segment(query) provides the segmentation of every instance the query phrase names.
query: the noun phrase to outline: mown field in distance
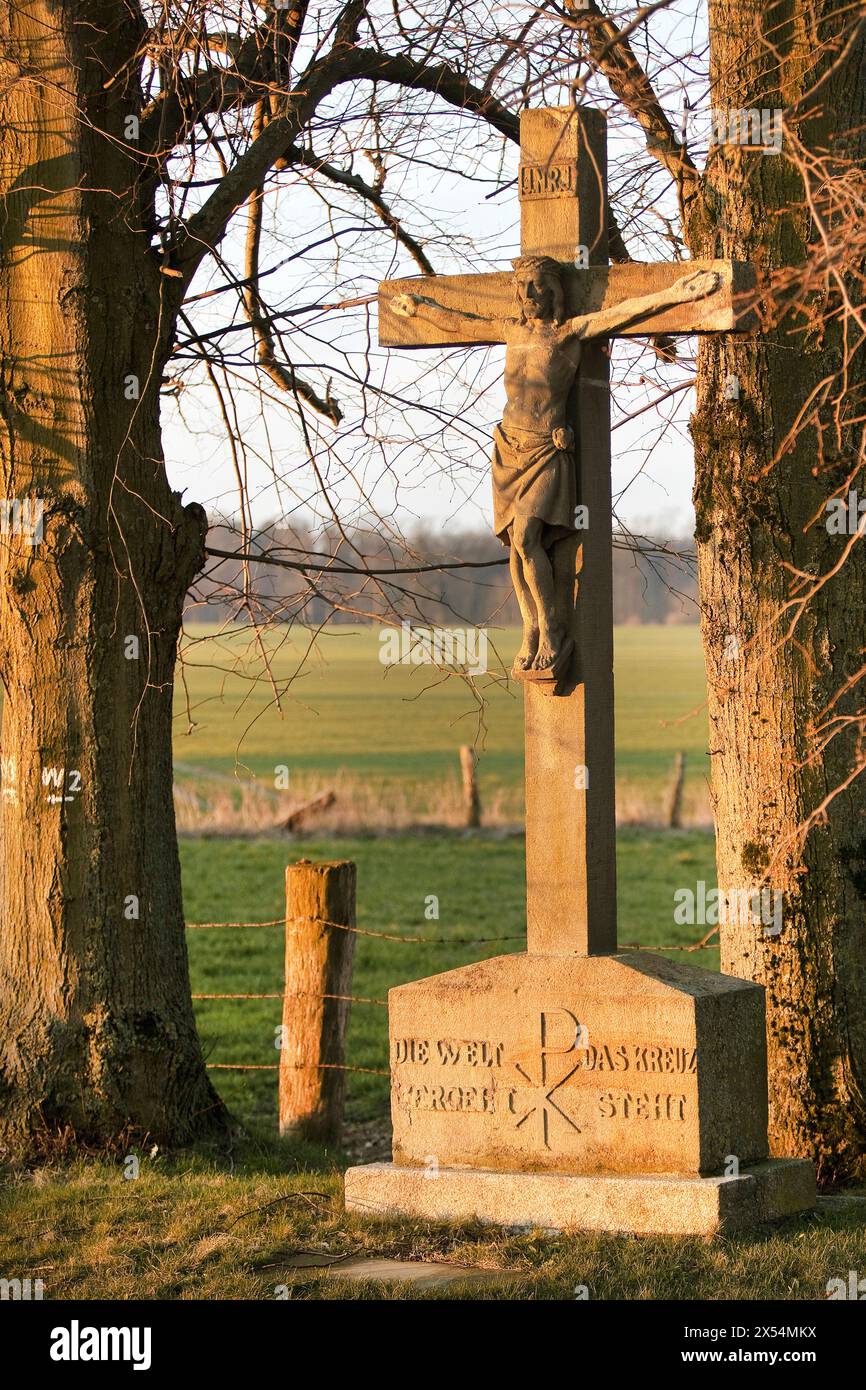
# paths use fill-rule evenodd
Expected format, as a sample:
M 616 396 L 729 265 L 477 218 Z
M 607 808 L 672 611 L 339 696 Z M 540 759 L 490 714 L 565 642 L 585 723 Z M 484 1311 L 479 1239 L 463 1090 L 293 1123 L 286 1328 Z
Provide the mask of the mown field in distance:
M 522 689 L 506 677 L 519 636 L 515 629 L 489 634 L 489 670 L 469 684 L 454 673 L 426 665 L 382 665 L 379 629 L 339 627 L 321 635 L 312 646 L 301 630 L 274 629 L 261 638 L 268 664 L 248 628 L 215 635 L 215 628 L 192 627 L 187 635 L 183 668 L 177 684 L 175 742 L 179 824 L 186 830 L 261 828 L 322 792 L 335 791 L 338 802 L 320 823 L 323 832 L 461 823 L 457 748 L 466 743 L 475 746 L 486 825 L 517 825 L 522 822 Z M 619 823 L 662 824 L 675 752 L 687 754 L 683 824 L 709 825 L 706 711 L 702 655 L 697 630 L 691 627 L 620 628 L 616 634 L 616 718 Z
M 476 744 L 483 778 L 516 782 L 522 775 L 522 701 L 520 688 L 504 678 L 519 640 L 515 628 L 490 633 L 488 674 L 476 678 L 477 696 L 454 674 L 445 675 L 430 666 L 382 666 L 378 627 L 335 627 L 320 635 L 312 647 L 302 630 L 273 629 L 263 637 L 283 710 L 275 708 L 274 690 L 249 628 L 235 628 L 218 636 L 216 627 L 191 624 L 187 632 L 182 678 L 177 681 L 175 755 L 180 764 L 227 772 L 247 770 L 272 782 L 275 767 L 285 763 L 291 770 L 322 773 L 345 769 L 373 778 L 406 779 L 432 778 L 452 772 L 456 750 L 462 742 Z M 706 776 L 707 733 L 703 666 L 698 629 L 692 626 L 618 628 L 616 632 L 616 731 L 619 773 L 626 778 L 666 776 L 676 750 L 687 751 L 694 776 Z
M 477 742 L 482 800 L 489 806 L 498 785 L 515 795 L 509 806 L 519 815 L 523 735 L 521 691 L 503 678 L 519 637 L 514 629 L 490 636 L 490 671 L 476 680 L 484 710 L 464 683 L 425 665 L 384 667 L 379 660 L 379 629 L 336 627 L 309 649 L 303 634 L 274 630 L 264 638 L 283 711 L 274 708 L 274 690 L 247 628 L 214 637 L 214 627 L 191 627 L 176 695 L 176 757 L 181 781 L 196 770 L 273 787 L 274 768 L 288 767 L 291 787 L 326 785 L 339 775 L 373 789 L 366 807 L 371 832 L 377 829 L 377 804 L 392 801 L 401 787 L 456 781 L 459 744 Z M 358 939 L 354 993 L 383 1000 L 392 985 L 520 946 L 525 928 L 523 839 L 399 833 L 381 838 L 338 837 L 314 827 L 311 839 L 181 839 L 187 921 L 270 921 L 284 914 L 284 865 L 295 858 L 352 858 L 358 863 L 358 924 L 370 930 L 445 938 L 445 945 L 405 945 L 364 936 Z M 616 721 L 619 789 L 645 785 L 661 797 L 677 749 L 686 751 L 692 784 L 706 779 L 706 722 L 700 640 L 694 627 L 632 628 L 616 632 Z M 702 936 L 702 927 L 674 926 L 674 890 L 714 879 L 711 835 L 694 829 L 678 834 L 626 829 L 619 835 L 620 940 L 650 945 L 685 944 Z M 277 928 L 190 931 L 193 989 L 199 993 L 278 993 L 282 977 L 282 932 Z M 196 1004 L 202 1034 L 211 1062 L 275 1063 L 274 1030 L 280 1017 L 279 1002 L 208 1000 Z M 217 1072 L 219 1087 L 244 1120 L 275 1127 L 276 1076 L 274 1072 Z M 355 1006 L 348 1038 L 352 1065 L 375 1070 L 387 1068 L 386 1011 L 380 1004 Z M 349 1111 L 358 1120 L 387 1107 L 386 1079 L 360 1072 L 349 1076 Z M 439 900 L 439 920 L 424 919 L 425 898 L 434 893 Z M 717 969 L 717 951 L 703 951 L 700 962 Z M 492 937 L 511 938 L 499 944 L 466 944 Z

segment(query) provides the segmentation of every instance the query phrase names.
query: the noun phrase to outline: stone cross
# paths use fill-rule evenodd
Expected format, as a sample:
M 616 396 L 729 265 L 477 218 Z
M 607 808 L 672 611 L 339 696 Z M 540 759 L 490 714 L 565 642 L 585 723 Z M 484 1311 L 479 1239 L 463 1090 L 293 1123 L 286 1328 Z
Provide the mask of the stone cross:
M 494 454 L 494 490 L 497 514 L 511 519 L 511 568 L 524 616 L 525 640 L 513 674 L 525 684 L 527 949 L 530 954 L 604 955 L 617 951 L 616 916 L 611 481 L 608 337 L 742 331 L 750 326 L 749 310 L 740 308 L 753 281 L 749 266 L 727 261 L 609 265 L 605 116 L 589 108 L 544 108 L 522 112 L 520 128 L 521 259 L 513 272 L 414 278 L 380 284 L 379 336 L 382 346 L 424 348 L 505 342 L 508 403 Z M 552 310 L 525 302 L 550 298 L 546 277 L 551 269 L 558 284 L 551 292 L 562 300 L 557 327 L 535 335 L 525 327 L 527 315 L 550 318 Z M 546 510 L 546 522 L 563 521 L 576 500 L 571 527 L 528 526 L 520 510 L 531 470 L 536 498 L 540 481 L 545 501 L 525 504 L 526 514 Z M 534 570 L 534 555 L 547 575 L 550 602 L 528 598 L 523 579 Z M 518 421 L 516 450 L 507 440 L 509 409 Z M 554 625 L 554 638 L 539 640 L 537 618 Z M 541 554 L 538 533 L 544 529 L 556 538 Z M 529 458 L 522 470 L 507 465 Z M 526 637 L 534 610 L 537 625 Z M 560 345 L 550 351 L 551 331 Z
M 528 951 L 492 958 L 399 986 L 389 992 L 393 1161 L 352 1167 L 345 1177 L 346 1208 L 359 1214 L 545 1228 L 704 1236 L 807 1210 L 814 1205 L 815 1171 L 807 1160 L 768 1160 L 766 1026 L 762 987 L 644 951 L 616 951 L 615 915 L 611 527 L 608 360 L 600 339 L 626 334 L 745 331 L 751 324 L 736 302 L 750 293 L 748 268 L 728 263 L 607 266 L 604 118 L 591 110 L 543 109 L 521 116 L 521 255 L 513 273 L 387 281 L 380 289 L 380 339 L 386 345 L 413 347 L 505 342 L 506 406 L 494 436 L 492 468 L 496 532 L 505 541 L 525 626 L 514 674 L 525 684 Z M 572 525 L 568 508 L 588 507 L 588 526 Z

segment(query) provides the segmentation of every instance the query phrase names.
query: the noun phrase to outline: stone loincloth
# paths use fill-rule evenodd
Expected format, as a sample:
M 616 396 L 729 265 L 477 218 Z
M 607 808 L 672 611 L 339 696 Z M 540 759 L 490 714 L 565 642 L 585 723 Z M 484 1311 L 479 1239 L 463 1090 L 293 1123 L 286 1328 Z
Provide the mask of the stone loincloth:
M 559 448 L 553 441 L 551 433 L 526 430 L 496 425 L 493 436 L 492 472 L 495 532 L 504 545 L 510 545 L 509 528 L 516 515 L 535 518 L 546 524 L 548 530 L 543 543 L 548 545 L 575 531 L 576 489 L 576 468 L 573 447 Z

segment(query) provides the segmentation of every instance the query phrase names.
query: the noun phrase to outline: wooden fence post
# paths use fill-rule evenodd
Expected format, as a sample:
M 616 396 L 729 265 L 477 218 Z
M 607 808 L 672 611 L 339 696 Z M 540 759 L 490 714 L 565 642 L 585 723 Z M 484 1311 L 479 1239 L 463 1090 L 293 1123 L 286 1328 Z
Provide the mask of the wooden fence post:
M 284 1136 L 298 1136 L 321 1141 L 340 1142 L 345 1092 L 345 1037 L 349 1014 L 356 935 L 353 930 L 355 922 L 356 866 L 350 861 L 313 863 L 305 859 L 286 868 L 285 984 L 279 1078 L 279 1133 Z
M 672 780 L 669 788 L 666 820 L 668 828 L 680 828 L 685 770 L 685 752 L 679 751 L 675 756 Z
M 481 823 L 481 814 L 480 797 L 477 782 L 476 768 L 477 760 L 474 748 L 468 745 L 460 746 L 460 756 L 465 814 L 465 823 L 468 828 L 479 828 Z

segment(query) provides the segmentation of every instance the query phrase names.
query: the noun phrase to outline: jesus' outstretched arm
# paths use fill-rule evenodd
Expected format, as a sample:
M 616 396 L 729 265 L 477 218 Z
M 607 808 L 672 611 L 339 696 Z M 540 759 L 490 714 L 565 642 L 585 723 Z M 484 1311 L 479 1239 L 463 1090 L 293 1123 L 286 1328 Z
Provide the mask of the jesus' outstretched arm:
M 622 301 L 613 308 L 568 319 L 559 326 L 559 337 L 564 340 L 572 338 L 583 339 L 610 336 L 641 320 L 683 303 L 692 302 L 709 296 L 719 288 L 721 277 L 717 272 L 706 271 L 683 277 L 670 286 L 655 293 Z
M 428 320 L 438 327 L 446 329 L 454 329 L 454 320 L 469 320 L 489 326 L 491 332 L 501 339 L 503 327 L 499 320 L 455 307 L 445 307 L 428 296 L 411 293 L 403 293 L 393 298 L 390 302 L 391 311 L 399 317 L 409 318 L 418 316 Z

